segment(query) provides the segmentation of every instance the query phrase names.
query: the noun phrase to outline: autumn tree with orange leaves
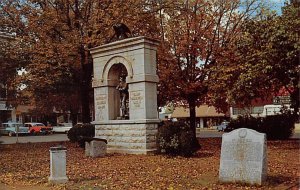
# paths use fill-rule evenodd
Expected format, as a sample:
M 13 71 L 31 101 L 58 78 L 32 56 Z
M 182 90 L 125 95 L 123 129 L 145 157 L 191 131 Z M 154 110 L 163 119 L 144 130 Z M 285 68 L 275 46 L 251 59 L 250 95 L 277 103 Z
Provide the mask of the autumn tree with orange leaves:
M 182 103 L 188 107 L 190 112 L 190 117 L 189 121 L 191 129 L 194 133 L 195 139 L 195 122 L 196 114 L 195 110 L 196 106 L 206 103 L 213 103 L 210 98 L 209 85 L 213 85 L 212 70 L 211 68 L 215 65 L 221 63 L 225 64 L 235 59 L 234 45 L 240 34 L 240 29 L 245 19 L 251 17 L 255 16 L 261 5 L 258 0 L 243 1 L 235 0 L 231 1 L 215 0 L 210 1 L 202 0 L 197 0 L 193 1 L 175 1 L 172 7 L 163 10 L 162 24 L 162 28 L 164 32 L 162 49 L 159 52 L 159 74 L 161 82 L 159 88 L 165 101 L 171 101 L 177 103 Z M 227 108 L 226 105 L 220 105 L 216 107 Z
M 217 84 L 210 86 L 215 101 L 223 101 L 218 93 L 222 92 L 231 104 L 237 106 L 250 107 L 252 102 L 260 99 L 264 100 L 276 96 L 290 96 L 290 106 L 296 119 L 298 119 L 299 107 L 299 78 L 300 46 L 299 34 L 300 16 L 300 3 L 296 1 L 292 3 L 286 3 L 282 9 L 282 13 L 278 15 L 274 12 L 267 12 L 263 15 L 257 18 L 247 19 L 241 29 L 242 34 L 236 43 L 235 50 L 235 60 L 226 64 L 218 64 L 214 66 L 213 78 L 217 78 Z M 227 86 L 227 88 L 222 87 Z
M 92 72 L 92 61 L 88 49 L 108 42 L 113 33 L 112 26 L 117 23 L 121 22 L 126 23 L 135 35 L 145 35 L 153 37 L 158 36 L 153 8 L 153 4 L 135 0 L 124 1 L 112 0 L 59 0 L 55 1 L 51 0 L 21 0 L 19 1 L 5 0 L 0 2 L 1 17 L 0 21 L 3 30 L 10 34 L 14 34 L 18 44 L 24 44 L 19 48 L 22 53 L 26 52 L 26 62 L 20 65 L 25 68 L 28 73 L 19 78 L 14 84 L 25 83 L 27 88 L 19 92 L 19 96 L 26 94 L 30 104 L 34 105 L 40 112 L 51 113 L 54 106 L 57 110 L 70 111 L 74 118 L 81 108 L 82 113 L 82 121 L 86 123 L 91 121 L 90 114 L 90 107 L 93 94 L 91 86 Z M 7 54 L 14 54 L 13 51 L 7 51 Z M 14 61 L 8 61 L 11 66 Z

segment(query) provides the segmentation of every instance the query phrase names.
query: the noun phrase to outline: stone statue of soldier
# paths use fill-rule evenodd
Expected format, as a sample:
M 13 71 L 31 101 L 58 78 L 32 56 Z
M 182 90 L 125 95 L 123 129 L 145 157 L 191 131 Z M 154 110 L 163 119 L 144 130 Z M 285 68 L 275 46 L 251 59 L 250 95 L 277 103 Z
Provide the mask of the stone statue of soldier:
M 124 118 L 128 117 L 128 107 L 127 103 L 128 95 L 129 94 L 128 91 L 128 85 L 125 80 L 125 77 L 120 77 L 119 83 L 116 88 L 120 93 L 120 114 L 122 119 L 126 119 Z

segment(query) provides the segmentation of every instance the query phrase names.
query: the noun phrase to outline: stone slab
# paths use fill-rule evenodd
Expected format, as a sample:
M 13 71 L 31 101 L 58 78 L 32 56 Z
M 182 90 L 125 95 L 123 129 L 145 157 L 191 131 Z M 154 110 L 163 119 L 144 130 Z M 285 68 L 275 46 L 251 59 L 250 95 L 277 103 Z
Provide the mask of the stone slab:
M 253 130 L 244 128 L 240 128 L 228 133 L 222 134 L 222 141 L 221 154 L 219 176 L 219 180 L 222 182 L 238 182 L 250 184 L 257 184 L 261 185 L 267 176 L 267 164 L 266 141 L 266 135 Z
M 50 176 L 47 180 L 51 183 L 59 184 L 57 183 L 65 183 L 69 180 L 68 179 L 66 175 L 66 148 L 62 147 L 51 147 L 50 150 Z
M 85 154 L 86 156 L 95 157 L 93 158 L 98 157 L 104 157 L 106 155 L 107 149 L 107 145 L 106 143 L 101 141 L 96 141 L 94 140 L 90 142 L 86 142 L 85 145 Z

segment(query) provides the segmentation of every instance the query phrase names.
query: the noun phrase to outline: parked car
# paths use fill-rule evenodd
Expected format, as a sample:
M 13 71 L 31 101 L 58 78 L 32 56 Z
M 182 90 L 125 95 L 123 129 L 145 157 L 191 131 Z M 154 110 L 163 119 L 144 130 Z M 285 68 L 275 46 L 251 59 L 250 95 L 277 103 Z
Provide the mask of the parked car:
M 21 123 L 9 122 L 7 123 L 2 123 L 1 127 L 0 128 L 0 134 L 5 135 L 12 136 L 16 136 L 16 134 L 20 135 L 24 135 L 29 134 L 29 131 L 27 127 L 23 127 L 25 126 Z
M 225 131 L 229 123 L 230 122 L 224 121 L 219 125 L 217 126 L 217 130 L 220 131 Z
M 66 133 L 73 127 L 72 124 L 73 123 L 60 123 L 58 124 L 56 125 L 58 126 L 53 126 L 53 133 Z
M 30 134 L 36 135 L 38 134 L 42 134 L 44 135 L 52 133 L 52 127 L 46 126 L 42 123 L 26 123 L 24 124 L 29 130 Z

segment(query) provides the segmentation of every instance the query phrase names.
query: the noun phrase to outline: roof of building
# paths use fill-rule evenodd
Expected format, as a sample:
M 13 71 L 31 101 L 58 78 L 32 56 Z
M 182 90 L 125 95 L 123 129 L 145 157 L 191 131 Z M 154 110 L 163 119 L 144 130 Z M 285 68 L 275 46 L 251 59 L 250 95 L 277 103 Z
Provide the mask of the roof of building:
M 223 113 L 218 113 L 215 108 L 216 107 L 206 105 L 202 105 L 198 107 L 196 107 L 196 117 L 222 117 L 227 116 Z M 173 118 L 185 118 L 190 116 L 189 109 L 190 108 L 180 107 L 176 107 L 174 111 L 171 116 Z

